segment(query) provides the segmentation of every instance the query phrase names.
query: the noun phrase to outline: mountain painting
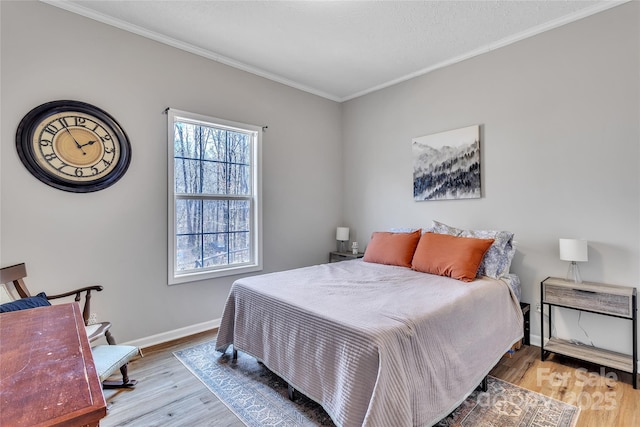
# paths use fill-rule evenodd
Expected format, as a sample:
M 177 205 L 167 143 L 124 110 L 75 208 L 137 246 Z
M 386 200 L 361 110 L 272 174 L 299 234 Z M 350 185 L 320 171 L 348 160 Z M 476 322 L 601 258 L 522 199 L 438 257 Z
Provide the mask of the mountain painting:
M 467 127 L 435 134 L 414 138 L 412 144 L 414 163 L 413 181 L 414 185 L 414 197 L 416 201 L 481 198 L 480 151 L 480 125 L 475 125 Z

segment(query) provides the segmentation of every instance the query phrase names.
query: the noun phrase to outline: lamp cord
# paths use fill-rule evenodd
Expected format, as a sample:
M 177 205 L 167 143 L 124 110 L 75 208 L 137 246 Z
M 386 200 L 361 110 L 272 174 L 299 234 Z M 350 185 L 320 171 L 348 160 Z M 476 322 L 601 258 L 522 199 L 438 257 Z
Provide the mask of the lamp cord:
M 581 324 L 580 322 L 581 322 L 582 311 L 579 311 L 578 324 L 578 325 L 583 332 L 590 343 L 591 347 L 595 347 L 595 345 L 591 339 L 589 335 L 585 329 Z

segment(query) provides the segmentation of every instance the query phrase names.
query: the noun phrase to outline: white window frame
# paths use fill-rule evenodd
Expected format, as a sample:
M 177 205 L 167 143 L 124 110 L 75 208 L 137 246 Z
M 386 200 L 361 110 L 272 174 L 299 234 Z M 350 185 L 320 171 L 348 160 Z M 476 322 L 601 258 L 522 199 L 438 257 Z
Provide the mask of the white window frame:
M 251 125 L 169 108 L 167 112 L 168 120 L 167 134 L 168 156 L 168 284 L 172 285 L 221 277 L 261 271 L 263 267 L 262 224 L 262 127 Z M 252 183 L 252 192 L 249 196 L 251 203 L 250 213 L 251 217 L 251 259 L 250 263 L 205 268 L 184 272 L 176 271 L 177 233 L 175 220 L 176 216 L 176 201 L 182 196 L 175 193 L 175 170 L 175 134 L 174 125 L 176 121 L 183 121 L 199 123 L 229 130 L 252 134 L 251 153 L 252 157 L 251 161 L 252 167 L 251 179 Z M 190 195 L 189 198 L 207 200 L 212 198 L 206 195 Z M 230 195 L 229 200 L 235 199 Z

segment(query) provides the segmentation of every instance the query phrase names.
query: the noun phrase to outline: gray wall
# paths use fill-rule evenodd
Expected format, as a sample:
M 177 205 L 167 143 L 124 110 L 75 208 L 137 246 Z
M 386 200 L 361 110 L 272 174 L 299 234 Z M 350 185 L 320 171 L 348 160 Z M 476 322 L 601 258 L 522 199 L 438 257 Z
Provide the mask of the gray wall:
M 101 283 L 107 289 L 93 300 L 99 318 L 113 320 L 115 335 L 122 343 L 218 319 L 233 277 L 168 287 L 166 280 L 166 118 L 161 111 L 170 107 L 269 127 L 263 138 L 265 271 L 274 271 L 327 261 L 327 252 L 333 249 L 335 226 L 350 225 L 353 237 L 364 244 L 372 231 L 401 226 L 427 226 L 433 218 L 460 227 L 507 229 L 515 232 L 519 247 L 512 268 L 523 280 L 523 300 L 536 304 L 539 282 L 549 275 L 565 275 L 567 264 L 558 258 L 558 237 L 579 237 L 589 239 L 589 262 L 580 265 L 584 279 L 636 286 L 640 281 L 640 170 L 639 3 L 633 2 L 340 105 L 73 14 L 39 2 L 0 2 L 1 25 L 0 182 L 0 266 L 26 261 L 32 290 L 54 293 L 89 283 Z M 134 157 L 126 176 L 111 188 L 92 194 L 70 194 L 53 189 L 34 179 L 20 163 L 15 150 L 15 130 L 22 116 L 38 104 L 55 99 L 76 99 L 95 104 L 113 114 L 130 135 Z M 482 124 L 482 200 L 413 202 L 411 138 L 474 124 Z M 596 344 L 629 352 L 628 323 L 583 316 L 581 323 Z M 586 341 L 574 315 L 564 315 L 558 330 Z M 532 315 L 533 333 L 539 335 L 539 316 Z
M 539 282 L 549 275 L 564 277 L 568 263 L 559 260 L 558 243 L 559 237 L 584 238 L 589 240 L 589 262 L 580 264 L 583 279 L 634 286 L 640 282 L 638 262 L 640 258 L 639 107 L 640 4 L 632 2 L 432 73 L 344 103 L 343 132 L 345 167 L 344 216 L 359 240 L 366 243 L 372 231 L 402 226 L 425 227 L 434 219 L 459 227 L 512 230 L 519 246 L 511 269 L 522 278 L 524 302 L 539 302 Z M 417 202 L 412 199 L 411 138 L 475 124 L 482 124 L 482 171 L 483 199 Z M 630 353 L 630 322 L 605 321 L 595 316 L 583 316 L 581 323 L 596 344 Z M 558 324 L 558 332 L 588 342 L 577 324 L 577 315 L 569 313 Z M 532 314 L 533 334 L 540 335 L 539 314 Z
M 233 277 L 167 287 L 167 156 L 166 117 L 162 111 L 168 107 L 268 127 L 263 139 L 264 272 L 324 262 L 335 245 L 334 231 L 341 221 L 341 105 L 167 46 L 39 2 L 0 2 L 1 7 L 1 161 L 0 266 L 26 261 L 29 289 L 53 294 L 91 283 L 103 284 L 106 290 L 93 298 L 93 309 L 100 319 L 112 320 L 114 336 L 121 342 L 147 337 L 219 318 Z M 19 160 L 15 147 L 15 134 L 19 121 L 29 110 L 42 103 L 59 99 L 73 99 L 88 102 L 109 111 L 121 124 L 131 140 L 133 156 L 128 173 L 112 187 L 92 194 L 74 194 L 56 190 L 34 179 Z

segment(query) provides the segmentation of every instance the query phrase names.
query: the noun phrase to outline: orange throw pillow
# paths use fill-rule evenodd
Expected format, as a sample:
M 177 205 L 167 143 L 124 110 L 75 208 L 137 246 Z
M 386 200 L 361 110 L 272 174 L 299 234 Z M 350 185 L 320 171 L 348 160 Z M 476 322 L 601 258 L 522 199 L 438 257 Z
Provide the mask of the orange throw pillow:
M 411 262 L 422 231 L 419 229 L 413 232 L 407 233 L 379 232 L 374 232 L 370 241 L 366 248 L 363 260 L 367 262 L 401 266 L 411 268 Z
M 479 266 L 485 254 L 495 239 L 483 239 L 453 236 L 428 232 L 421 237 L 412 260 L 412 268 L 417 271 L 450 277 L 466 282 L 474 281 Z

